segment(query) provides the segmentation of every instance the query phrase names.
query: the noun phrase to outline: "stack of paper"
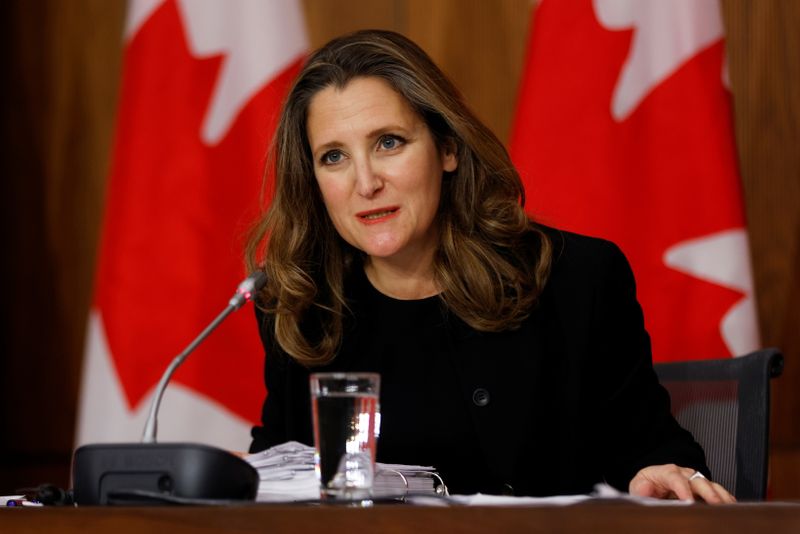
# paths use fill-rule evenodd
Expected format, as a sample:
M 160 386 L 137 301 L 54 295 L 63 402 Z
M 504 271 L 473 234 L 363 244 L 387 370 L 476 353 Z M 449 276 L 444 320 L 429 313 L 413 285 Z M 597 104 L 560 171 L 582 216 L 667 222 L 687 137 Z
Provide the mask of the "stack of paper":
M 260 477 L 259 491 L 256 500 L 262 502 L 295 501 L 319 498 L 319 485 L 314 468 L 314 448 L 297 442 L 291 441 L 245 457 L 247 461 L 257 469 Z M 377 463 L 373 491 L 374 497 L 399 496 L 422 493 L 439 494 L 446 494 L 446 489 L 441 479 L 432 467 Z

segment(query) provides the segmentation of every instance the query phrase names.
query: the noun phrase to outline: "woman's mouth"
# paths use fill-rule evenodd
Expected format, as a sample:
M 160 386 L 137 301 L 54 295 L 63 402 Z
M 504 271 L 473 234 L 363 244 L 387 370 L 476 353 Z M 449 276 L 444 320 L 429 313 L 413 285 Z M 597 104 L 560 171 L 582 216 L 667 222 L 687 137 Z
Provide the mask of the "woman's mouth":
M 391 217 L 398 213 L 400 207 L 386 207 L 357 213 L 356 215 L 362 222 L 366 223 L 379 222 Z

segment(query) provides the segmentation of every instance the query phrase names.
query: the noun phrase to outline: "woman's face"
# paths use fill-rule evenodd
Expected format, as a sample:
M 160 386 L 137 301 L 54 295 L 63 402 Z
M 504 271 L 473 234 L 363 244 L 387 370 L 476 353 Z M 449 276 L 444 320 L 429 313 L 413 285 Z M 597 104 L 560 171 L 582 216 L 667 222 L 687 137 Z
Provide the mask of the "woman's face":
M 306 127 L 314 164 L 315 173 L 329 216 L 342 238 L 374 259 L 380 258 L 411 266 L 422 259 L 430 261 L 436 248 L 438 236 L 435 220 L 440 198 L 443 171 L 454 171 L 458 163 L 455 154 L 439 151 L 425 122 L 396 91 L 381 79 L 373 77 L 355 78 L 342 88 L 330 86 L 317 93 L 310 102 Z

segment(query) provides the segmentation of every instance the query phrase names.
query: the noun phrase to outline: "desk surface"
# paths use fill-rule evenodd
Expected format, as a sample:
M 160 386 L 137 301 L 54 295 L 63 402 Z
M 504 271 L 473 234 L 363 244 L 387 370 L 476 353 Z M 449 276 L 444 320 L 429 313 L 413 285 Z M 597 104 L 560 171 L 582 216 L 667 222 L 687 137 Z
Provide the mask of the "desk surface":
M 313 507 L 264 505 L 213 507 L 152 507 L 140 508 L 104 507 L 16 509 L 0 510 L 0 531 L 18 533 L 108 533 L 117 534 L 163 532 L 171 534 L 225 532 L 245 533 L 322 532 L 329 534 L 360 532 L 409 533 L 500 532 L 585 532 L 617 534 L 624 531 L 674 534 L 682 532 L 722 533 L 727 534 L 761 532 L 776 534 L 800 532 L 800 504 L 742 504 L 714 507 L 704 505 L 647 507 L 628 503 L 610 502 L 590 502 L 566 507 L 543 506 L 527 507 L 428 507 L 398 505 L 359 509 L 330 506 Z

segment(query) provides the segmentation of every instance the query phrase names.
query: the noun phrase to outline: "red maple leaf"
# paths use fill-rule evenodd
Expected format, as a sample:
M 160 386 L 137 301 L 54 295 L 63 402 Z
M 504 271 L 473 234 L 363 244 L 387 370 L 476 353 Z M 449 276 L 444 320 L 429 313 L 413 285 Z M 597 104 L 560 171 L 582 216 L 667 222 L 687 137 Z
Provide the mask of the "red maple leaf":
M 96 306 L 101 312 L 111 353 L 130 407 L 138 405 L 172 359 L 223 309 L 244 274 L 242 259 L 244 233 L 257 215 L 266 151 L 282 96 L 299 65 L 293 65 L 256 94 L 240 112 L 222 141 L 209 147 L 200 138 L 201 126 L 224 56 L 196 59 L 189 52 L 180 16 L 173 0 L 158 8 L 130 41 L 125 51 L 125 67 L 96 284 Z M 231 316 L 197 351 L 176 374 L 175 380 L 217 401 L 247 420 L 256 422 L 264 395 L 262 375 L 263 354 L 251 310 Z
M 743 296 L 740 292 L 694 278 L 667 267 L 663 259 L 665 251 L 676 243 L 744 225 L 731 121 L 730 97 L 720 81 L 724 49 L 721 40 L 699 53 L 648 94 L 628 118 L 618 123 L 610 114 L 612 94 L 631 45 L 632 31 L 610 31 L 599 25 L 589 0 L 569 7 L 546 1 L 539 9 L 529 48 L 529 67 L 523 82 L 512 151 L 526 183 L 527 209 L 540 221 L 578 232 L 609 238 L 619 244 L 629 259 L 637 276 L 639 298 L 645 311 L 647 327 L 652 336 L 654 357 L 659 360 L 720 357 L 729 355 L 720 334 L 721 317 Z

